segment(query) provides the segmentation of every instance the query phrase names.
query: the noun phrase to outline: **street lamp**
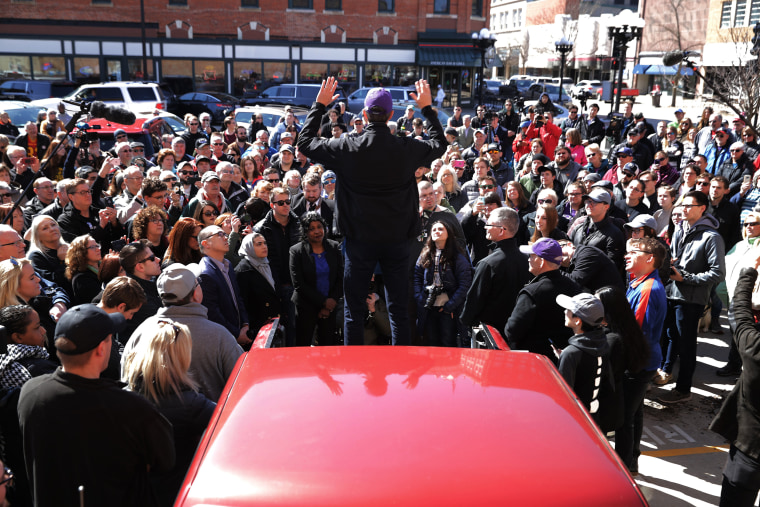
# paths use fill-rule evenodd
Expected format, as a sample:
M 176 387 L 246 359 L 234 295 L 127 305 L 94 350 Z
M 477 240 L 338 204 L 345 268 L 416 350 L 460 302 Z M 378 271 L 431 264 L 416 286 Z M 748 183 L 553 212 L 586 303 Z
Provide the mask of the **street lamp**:
M 555 42 L 555 46 L 556 50 L 560 55 L 560 77 L 559 94 L 558 101 L 561 105 L 562 101 L 562 92 L 564 72 L 565 62 L 567 54 L 573 50 L 573 43 L 569 41 L 563 36 L 560 40 Z
M 616 87 L 617 92 L 614 98 L 614 104 L 613 109 L 616 114 L 619 110 L 620 99 L 622 94 L 623 70 L 625 64 L 627 48 L 628 43 L 635 39 L 640 39 L 643 29 L 643 20 L 628 10 L 624 10 L 617 16 L 612 19 L 613 23 L 608 29 L 608 38 L 613 42 L 612 53 L 612 57 L 613 61 L 617 60 L 618 64 L 618 75 Z
M 489 29 L 484 27 L 478 32 L 473 32 L 471 36 L 474 48 L 480 50 L 481 56 L 480 62 L 479 85 L 478 100 L 479 98 L 479 105 L 483 105 L 483 85 L 484 79 L 485 57 L 487 51 L 495 45 L 496 40 L 496 36 L 490 33 Z

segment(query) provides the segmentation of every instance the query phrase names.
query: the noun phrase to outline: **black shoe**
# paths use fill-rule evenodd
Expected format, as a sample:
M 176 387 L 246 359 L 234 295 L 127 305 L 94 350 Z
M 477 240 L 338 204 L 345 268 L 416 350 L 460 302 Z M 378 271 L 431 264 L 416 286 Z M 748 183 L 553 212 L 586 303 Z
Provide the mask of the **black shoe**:
M 724 332 L 722 328 L 719 323 L 713 323 L 710 328 L 710 332 L 714 334 L 720 335 L 724 334 Z
M 716 375 L 724 377 L 739 376 L 742 370 L 741 366 L 737 367 L 728 364 L 723 367 L 716 369 Z

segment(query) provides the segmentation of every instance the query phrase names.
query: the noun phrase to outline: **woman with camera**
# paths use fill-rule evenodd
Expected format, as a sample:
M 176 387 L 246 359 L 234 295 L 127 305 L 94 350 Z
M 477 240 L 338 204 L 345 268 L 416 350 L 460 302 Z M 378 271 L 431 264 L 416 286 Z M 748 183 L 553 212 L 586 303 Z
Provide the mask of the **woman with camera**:
M 447 223 L 439 221 L 433 223 L 426 243 L 416 263 L 414 271 L 414 284 L 415 298 L 418 308 L 418 331 L 427 336 L 427 343 L 432 346 L 440 346 L 457 347 L 458 316 L 460 312 L 472 280 L 472 268 L 470 262 L 457 241 L 454 232 Z

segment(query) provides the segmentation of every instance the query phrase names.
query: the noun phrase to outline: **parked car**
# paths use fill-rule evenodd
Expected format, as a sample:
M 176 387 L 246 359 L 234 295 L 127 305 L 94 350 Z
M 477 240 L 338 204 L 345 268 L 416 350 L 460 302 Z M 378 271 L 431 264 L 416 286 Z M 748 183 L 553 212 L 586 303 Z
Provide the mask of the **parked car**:
M 317 84 L 280 84 L 267 88 L 257 97 L 245 100 L 247 104 L 287 104 L 310 108 L 317 96 L 320 86 Z M 346 101 L 346 96 L 342 88 L 338 87 L 335 93 L 339 95 L 338 101 Z
M 559 125 L 564 119 L 568 118 L 569 114 L 567 109 L 555 103 L 554 106 L 554 113 L 553 120 L 555 124 Z M 525 101 L 524 105 L 520 113 L 525 117 L 529 116 L 528 115 L 528 111 L 529 107 L 538 105 L 538 101 L 534 100 L 529 101 Z
M 145 148 L 145 158 L 149 159 L 161 149 L 161 139 L 164 134 L 176 134 L 165 117 L 151 115 L 138 115 L 134 124 L 130 125 L 124 125 L 99 118 L 87 120 L 89 126 L 88 131 L 97 135 L 100 141 L 101 152 L 109 150 L 115 145 L 114 132 L 118 129 L 122 129 L 127 133 L 129 142 L 137 141 L 143 143 Z M 73 134 L 79 130 L 75 129 Z
M 586 92 L 590 93 L 595 94 L 597 89 L 601 88 L 602 84 L 600 80 L 582 80 L 577 83 L 571 89 L 571 96 L 576 97 L 582 92 Z
M 390 93 L 394 104 L 403 105 L 416 104 L 410 93 L 415 91 L 415 87 L 385 87 Z M 355 114 L 360 113 L 364 107 L 364 101 L 367 94 L 372 88 L 368 87 L 364 87 L 357 90 L 350 94 L 347 99 L 347 110 Z
M 245 104 L 241 100 L 229 94 L 218 92 L 190 92 L 179 96 L 170 101 L 168 111 L 181 117 L 188 113 L 198 116 L 203 113 L 210 113 L 212 124 L 217 126 L 222 124 L 225 117 L 235 110 L 235 108 Z
M 391 120 L 394 121 L 398 121 L 398 119 L 403 117 L 406 113 L 406 106 L 401 106 L 393 105 L 393 114 Z M 442 126 L 445 129 L 448 121 L 449 115 L 439 108 L 437 115 Z M 414 118 L 420 118 L 425 119 L 420 110 L 415 107 L 414 112 Z
M 57 80 L 9 80 L 0 84 L 0 100 L 12 100 L 29 101 L 50 98 L 59 98 L 67 95 L 77 88 L 77 83 L 69 81 Z
M 37 122 L 37 115 L 43 109 L 39 107 L 24 101 L 10 100 L 0 100 L 0 111 L 5 111 L 9 116 L 11 124 L 19 129 L 19 135 L 25 134 L 25 125 L 28 121 Z M 15 142 L 15 137 L 10 137 L 11 143 Z
M 167 110 L 167 97 L 163 89 L 158 83 L 129 81 L 115 81 L 99 84 L 86 84 L 81 86 L 76 90 L 63 98 L 72 102 L 92 101 L 100 101 L 110 106 L 122 107 L 136 113 L 151 113 L 156 110 Z M 34 100 L 32 104 L 46 109 L 55 108 L 61 99 L 50 99 Z M 66 113 L 72 115 L 79 111 L 79 107 L 65 102 Z
M 499 80 L 495 80 L 485 79 L 483 82 L 485 91 L 487 94 L 492 95 L 499 96 L 499 89 L 501 85 L 502 87 L 503 82 Z
M 235 119 L 238 126 L 242 126 L 248 129 L 251 119 L 254 114 L 260 114 L 263 118 L 263 123 L 267 128 L 271 135 L 285 114 L 285 106 L 270 106 L 256 105 L 254 106 L 243 106 L 235 110 Z M 308 113 L 308 109 L 297 107 L 291 107 L 299 123 L 303 124 Z
M 648 503 L 606 439 L 549 359 L 537 354 L 499 350 L 423 347 L 268 347 L 272 329 L 263 328 L 250 351 L 241 356 L 231 374 L 197 450 L 174 505 L 178 507 L 283 505 L 292 506 L 335 506 L 506 505 L 545 506 L 549 505 L 641 507 Z
M 543 93 L 547 93 L 552 101 L 559 104 L 559 85 L 551 84 L 533 83 L 523 95 L 525 100 L 538 100 Z M 564 103 L 571 98 L 563 88 L 563 95 L 562 97 Z
M 525 95 L 530 87 L 535 81 L 531 79 L 510 79 L 510 83 L 515 85 L 520 95 L 525 96 Z

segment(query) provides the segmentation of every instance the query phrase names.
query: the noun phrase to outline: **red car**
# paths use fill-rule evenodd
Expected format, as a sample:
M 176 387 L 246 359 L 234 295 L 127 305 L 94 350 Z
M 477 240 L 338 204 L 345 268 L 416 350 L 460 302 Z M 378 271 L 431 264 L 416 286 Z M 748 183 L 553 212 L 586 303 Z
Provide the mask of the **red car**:
M 539 355 L 501 350 L 406 347 L 334 347 L 268 348 L 259 341 L 251 351 L 241 357 L 200 444 L 175 506 L 419 506 L 423 505 L 647 506 L 646 500 L 614 452 L 550 361 Z

